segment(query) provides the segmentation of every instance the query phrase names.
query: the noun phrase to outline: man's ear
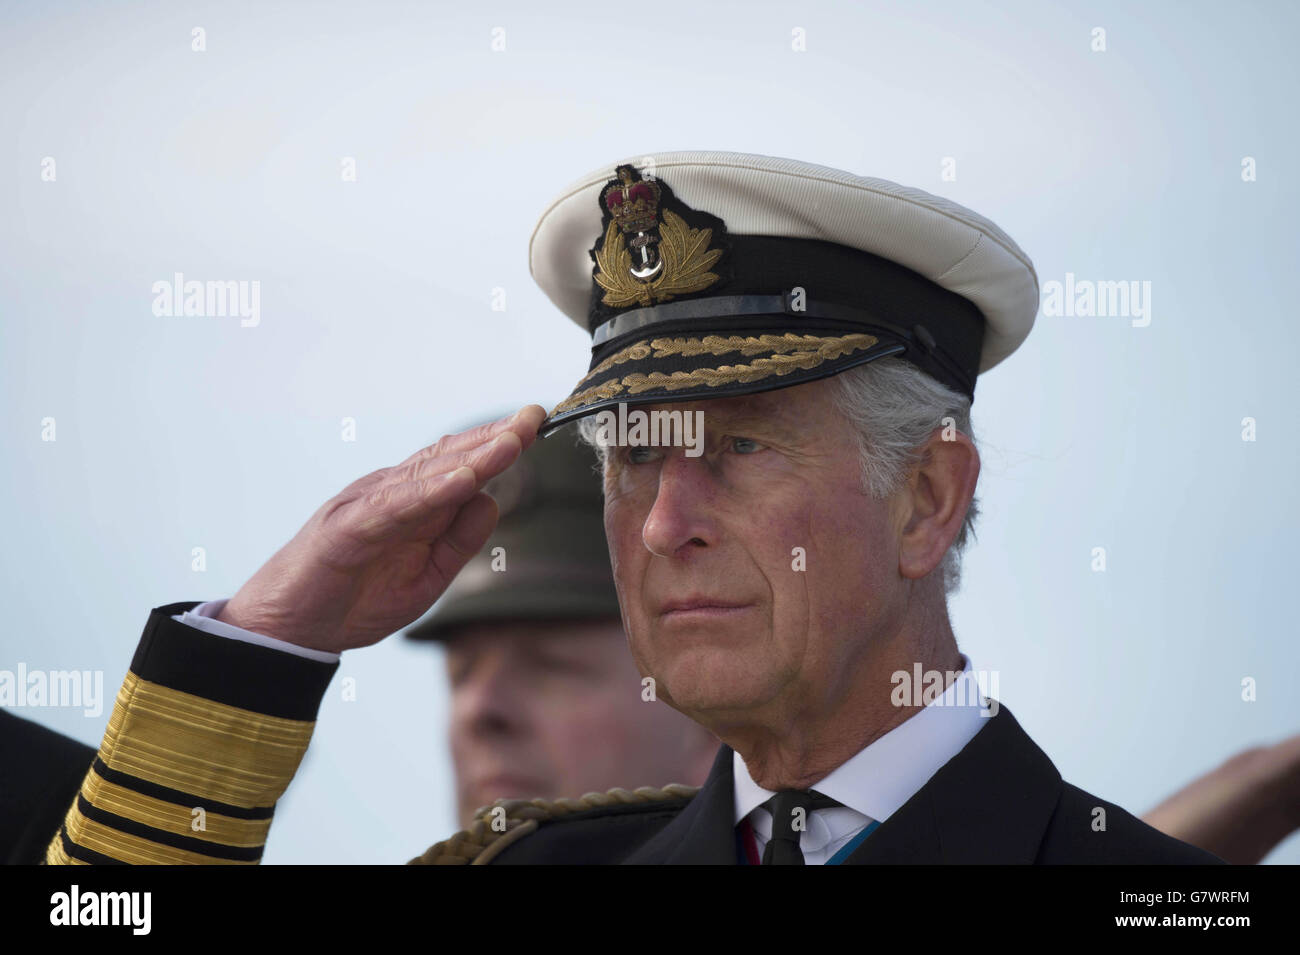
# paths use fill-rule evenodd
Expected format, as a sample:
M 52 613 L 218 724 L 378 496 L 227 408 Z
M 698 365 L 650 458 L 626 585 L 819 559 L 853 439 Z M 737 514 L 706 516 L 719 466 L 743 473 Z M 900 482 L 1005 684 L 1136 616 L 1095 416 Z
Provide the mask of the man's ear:
M 922 449 L 921 459 L 901 491 L 902 527 L 899 544 L 899 570 L 902 577 L 919 580 L 935 569 L 959 533 L 975 491 L 980 469 L 979 455 L 970 437 L 954 429 L 936 429 Z

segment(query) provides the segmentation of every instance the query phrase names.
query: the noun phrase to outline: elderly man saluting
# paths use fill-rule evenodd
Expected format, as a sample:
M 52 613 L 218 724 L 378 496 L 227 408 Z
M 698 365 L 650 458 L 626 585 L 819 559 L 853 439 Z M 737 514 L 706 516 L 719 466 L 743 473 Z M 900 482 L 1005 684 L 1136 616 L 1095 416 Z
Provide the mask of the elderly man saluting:
M 1004 707 L 979 695 L 970 662 L 959 652 L 945 606 L 972 521 L 979 463 L 968 420 L 976 379 L 1024 341 L 1038 308 L 1037 280 L 1028 257 L 998 227 L 967 209 L 911 188 L 797 161 L 723 152 L 660 153 L 648 166 L 608 165 L 564 190 L 541 216 L 530 247 L 532 274 L 559 308 L 593 334 L 590 370 L 549 416 L 539 407 L 452 437 L 353 483 L 330 502 L 228 602 L 168 605 L 152 612 L 97 759 L 47 854 L 47 862 L 257 862 L 275 803 L 294 775 L 340 652 L 372 644 L 412 622 L 432 604 L 494 529 L 497 506 L 481 489 L 539 436 L 577 419 L 604 461 L 606 531 L 629 646 L 650 694 L 705 726 L 723 742 L 705 784 L 496 804 L 465 830 L 412 861 L 439 863 L 1210 863 L 1217 858 L 1158 832 L 1126 812 L 1067 783 Z M 639 429 L 608 428 L 609 413 L 701 412 L 702 441 L 636 441 Z M 948 674 L 938 685 L 898 692 L 914 672 Z M 205 807 L 206 831 L 190 827 L 194 806 Z

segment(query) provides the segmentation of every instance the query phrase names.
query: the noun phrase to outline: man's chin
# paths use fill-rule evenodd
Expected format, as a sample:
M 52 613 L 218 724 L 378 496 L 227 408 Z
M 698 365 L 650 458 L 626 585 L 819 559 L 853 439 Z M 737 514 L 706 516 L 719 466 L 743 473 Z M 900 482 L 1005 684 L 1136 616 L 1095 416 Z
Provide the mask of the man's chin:
M 714 719 L 724 719 L 754 711 L 774 695 L 772 689 L 764 683 L 738 679 L 735 670 L 718 672 L 705 668 L 698 669 L 683 667 L 681 673 L 665 675 L 660 685 L 660 699 L 692 719 L 708 727 Z
M 550 784 L 531 778 L 510 777 L 490 780 L 483 785 L 467 788 L 461 797 L 460 802 L 468 812 L 490 805 L 499 799 L 520 799 L 549 798 L 555 795 Z

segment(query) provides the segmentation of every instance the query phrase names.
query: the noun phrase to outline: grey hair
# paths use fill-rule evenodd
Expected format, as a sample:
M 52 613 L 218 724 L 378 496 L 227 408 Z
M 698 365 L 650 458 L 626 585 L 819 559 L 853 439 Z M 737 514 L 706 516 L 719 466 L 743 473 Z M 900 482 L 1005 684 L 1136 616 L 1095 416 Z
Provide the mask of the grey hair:
M 886 356 L 834 376 L 836 407 L 854 427 L 858 437 L 863 471 L 863 490 L 875 499 L 887 499 L 902 487 L 912 469 L 922 462 L 921 449 L 936 429 L 950 426 L 974 441 L 970 400 L 904 360 Z M 974 525 L 979 513 L 978 500 L 973 495 L 959 531 L 939 566 L 945 596 L 955 592 L 960 583 L 962 553 L 974 534 Z
M 832 378 L 834 405 L 856 431 L 861 459 L 864 493 L 880 501 L 888 498 L 901 489 L 912 469 L 922 461 L 921 449 L 936 429 L 951 426 L 974 441 L 970 415 L 971 400 L 949 388 L 911 364 L 895 357 L 884 357 L 842 372 Z M 977 499 L 972 497 L 961 527 L 939 566 L 944 595 L 951 595 L 960 585 L 962 551 L 974 536 L 974 524 L 979 512 Z M 593 414 L 578 421 L 580 439 L 594 449 L 603 465 L 607 451 L 597 439 L 598 419 Z

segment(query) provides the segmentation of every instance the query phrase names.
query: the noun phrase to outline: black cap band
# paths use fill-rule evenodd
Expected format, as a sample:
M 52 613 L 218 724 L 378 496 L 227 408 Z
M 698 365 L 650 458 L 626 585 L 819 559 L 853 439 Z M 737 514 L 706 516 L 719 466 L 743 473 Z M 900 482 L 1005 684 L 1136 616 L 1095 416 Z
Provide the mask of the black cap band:
M 804 319 L 821 330 L 831 325 L 861 330 L 905 346 L 899 356 L 972 400 L 986 323 L 975 304 L 897 263 L 865 251 L 822 240 L 727 234 L 724 278 L 704 293 L 646 307 L 616 310 L 601 305 L 602 289 L 594 285 L 589 321 L 593 334 L 591 369 L 636 335 L 650 331 L 657 335 L 678 332 L 697 335 L 762 326 L 800 333 Z

